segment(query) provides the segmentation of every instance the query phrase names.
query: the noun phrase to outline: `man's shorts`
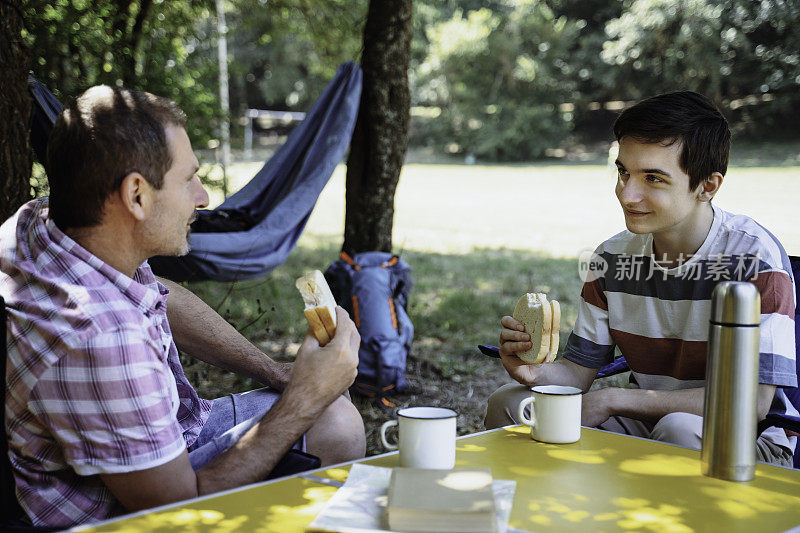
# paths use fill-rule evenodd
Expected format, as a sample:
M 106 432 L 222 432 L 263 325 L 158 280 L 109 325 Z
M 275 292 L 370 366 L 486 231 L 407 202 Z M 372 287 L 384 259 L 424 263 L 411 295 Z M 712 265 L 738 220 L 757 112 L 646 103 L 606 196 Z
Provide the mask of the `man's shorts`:
M 236 443 L 241 437 L 267 413 L 280 397 L 280 393 L 268 388 L 263 388 L 237 394 L 233 394 L 213 400 L 212 409 L 206 422 L 196 440 L 188 449 L 190 462 L 193 469 L 198 470 Z M 291 448 L 305 452 L 305 434 Z

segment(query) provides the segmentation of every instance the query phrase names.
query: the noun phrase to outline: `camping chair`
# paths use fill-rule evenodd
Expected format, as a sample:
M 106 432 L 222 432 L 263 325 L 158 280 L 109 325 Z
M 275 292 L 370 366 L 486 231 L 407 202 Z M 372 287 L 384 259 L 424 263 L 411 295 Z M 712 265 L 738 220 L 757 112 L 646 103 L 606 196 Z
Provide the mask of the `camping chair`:
M 796 415 L 770 412 L 765 419 L 759 422 L 757 430 L 759 435 L 768 428 L 774 426 L 784 429 L 790 435 L 798 436 L 800 441 L 800 416 Z M 602 378 L 618 374 L 629 370 L 628 362 L 623 357 L 618 357 L 611 363 L 601 368 L 595 378 Z M 795 311 L 796 369 L 800 385 L 800 306 L 796 306 Z M 789 256 L 793 275 L 795 280 L 796 301 L 800 304 L 800 286 L 797 282 L 800 277 L 800 256 Z M 783 387 L 790 403 L 794 408 L 796 412 L 800 412 L 800 387 Z M 485 355 L 492 357 L 499 358 L 499 350 L 496 346 L 484 345 L 478 345 L 479 350 Z M 793 458 L 793 464 L 794 468 L 800 469 L 800 443 L 797 444 Z

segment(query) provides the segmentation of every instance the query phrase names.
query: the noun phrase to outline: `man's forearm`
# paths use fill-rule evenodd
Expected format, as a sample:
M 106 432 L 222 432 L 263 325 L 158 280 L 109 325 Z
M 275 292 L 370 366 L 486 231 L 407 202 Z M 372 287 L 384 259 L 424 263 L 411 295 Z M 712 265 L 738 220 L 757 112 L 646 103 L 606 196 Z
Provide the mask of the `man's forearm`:
M 197 296 L 183 287 L 171 281 L 159 278 L 170 291 L 167 306 L 167 315 L 176 345 L 180 350 L 196 358 L 236 373 L 250 377 L 279 389 L 283 389 L 288 382 L 291 371 L 291 364 L 276 362 L 259 350 L 229 324 L 217 313 Z
M 320 408 L 295 395 L 291 397 L 285 393 L 258 423 L 245 433 L 233 446 L 211 462 L 196 472 L 198 495 L 213 493 L 264 480 L 269 473 L 292 446 L 313 424 L 321 412 Z M 271 446 L 265 446 L 264 442 L 269 442 Z

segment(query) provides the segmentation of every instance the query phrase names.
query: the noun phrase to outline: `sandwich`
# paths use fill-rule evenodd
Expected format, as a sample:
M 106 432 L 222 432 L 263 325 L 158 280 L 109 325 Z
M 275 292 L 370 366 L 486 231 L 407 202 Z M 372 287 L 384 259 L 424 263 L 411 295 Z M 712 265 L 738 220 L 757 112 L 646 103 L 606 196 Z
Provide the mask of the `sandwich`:
M 305 304 L 304 313 L 315 337 L 321 346 L 325 345 L 335 336 L 337 319 L 336 318 L 336 302 L 322 273 L 318 269 L 296 279 L 296 286 L 300 292 Z
M 527 293 L 520 298 L 513 312 L 513 318 L 525 325 L 525 331 L 530 335 L 533 346 L 529 350 L 516 354 L 525 362 L 531 364 L 548 363 L 554 361 L 558 352 L 560 320 L 561 315 L 559 303 L 555 300 L 548 301 L 545 293 Z

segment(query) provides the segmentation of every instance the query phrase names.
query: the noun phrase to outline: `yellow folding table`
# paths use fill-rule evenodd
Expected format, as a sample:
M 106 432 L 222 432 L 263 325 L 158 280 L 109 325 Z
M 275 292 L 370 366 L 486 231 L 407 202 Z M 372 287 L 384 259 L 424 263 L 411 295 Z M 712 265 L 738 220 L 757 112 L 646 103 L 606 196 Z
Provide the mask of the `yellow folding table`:
M 741 483 L 723 481 L 701 475 L 700 452 L 666 444 L 584 428 L 579 443 L 564 445 L 550 445 L 531 440 L 527 426 L 515 426 L 459 438 L 457 445 L 456 468 L 489 467 L 496 479 L 514 479 L 517 483 L 510 523 L 510 527 L 530 531 L 548 531 L 759 532 L 786 531 L 800 526 L 800 471 L 758 463 L 754 481 Z M 258 484 L 133 515 L 79 530 L 98 532 L 187 531 L 198 532 L 282 532 L 303 531 L 335 492 L 335 487 L 300 477 L 292 477 Z M 345 481 L 350 465 L 315 471 L 312 478 Z M 388 467 L 397 466 L 398 456 L 393 453 L 362 460 L 366 464 Z

